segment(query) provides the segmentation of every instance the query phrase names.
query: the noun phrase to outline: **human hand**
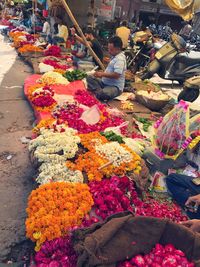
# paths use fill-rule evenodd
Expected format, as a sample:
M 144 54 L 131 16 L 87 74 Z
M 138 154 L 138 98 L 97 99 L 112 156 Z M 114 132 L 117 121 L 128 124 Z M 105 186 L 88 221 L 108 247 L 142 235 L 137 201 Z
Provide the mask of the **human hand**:
M 193 203 L 195 208 L 196 212 L 197 210 L 200 205 L 200 194 L 198 194 L 198 195 L 190 197 L 188 199 L 185 204 L 186 207 L 191 206 Z
M 190 220 L 181 222 L 181 224 L 187 227 L 191 230 L 195 232 L 196 232 L 200 233 L 200 220 L 194 219 L 195 220 Z
M 96 71 L 94 74 L 95 77 L 98 78 L 102 78 L 104 74 L 102 73 L 104 72 Z

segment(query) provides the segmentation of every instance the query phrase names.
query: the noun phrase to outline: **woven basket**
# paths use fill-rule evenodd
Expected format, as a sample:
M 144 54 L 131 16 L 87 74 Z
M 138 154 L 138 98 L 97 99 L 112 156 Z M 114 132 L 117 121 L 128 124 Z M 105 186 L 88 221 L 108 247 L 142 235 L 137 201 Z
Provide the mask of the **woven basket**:
M 140 95 L 136 93 L 135 95 L 138 102 L 139 103 L 143 105 L 153 111 L 159 111 L 163 108 L 169 103 L 170 98 L 169 96 L 168 100 L 156 100 L 148 98 L 144 96 Z
M 140 82 L 135 82 L 131 84 L 133 89 L 135 89 L 137 91 L 142 91 L 140 90 L 149 91 L 147 90 L 155 92 L 159 91 L 159 88 L 154 84 L 150 82 L 146 83 L 142 81 Z

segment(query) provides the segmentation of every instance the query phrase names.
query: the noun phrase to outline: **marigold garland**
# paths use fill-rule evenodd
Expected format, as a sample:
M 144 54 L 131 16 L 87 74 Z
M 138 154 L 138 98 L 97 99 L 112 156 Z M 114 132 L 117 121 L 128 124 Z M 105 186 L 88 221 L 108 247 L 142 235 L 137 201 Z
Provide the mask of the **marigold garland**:
M 27 44 L 23 46 L 18 49 L 18 50 L 20 53 L 33 52 L 42 52 L 43 50 L 43 49 L 34 45 L 30 44 Z
M 52 71 L 62 74 L 64 74 L 66 71 L 62 69 L 55 69 Z
M 28 88 L 28 98 L 30 101 L 34 98 L 33 95 L 33 94 L 37 89 L 42 88 L 46 85 L 41 83 L 37 83 L 29 87 Z
M 33 190 L 28 200 L 28 206 L 27 210 L 28 217 L 26 221 L 26 227 L 27 237 L 36 243 L 36 248 L 37 252 L 40 248 L 41 244 L 48 240 L 52 240 L 59 237 L 66 235 L 72 227 L 81 225 L 83 217 L 90 211 L 93 204 L 92 194 L 89 191 L 89 187 L 85 184 L 77 184 L 62 182 L 56 182 L 54 183 L 46 184 L 41 186 L 37 189 Z
M 85 148 L 89 149 L 89 151 L 82 155 L 79 155 L 78 159 L 74 163 L 67 161 L 66 165 L 69 169 L 83 171 L 81 172 L 86 172 L 88 177 L 89 181 L 101 181 L 104 176 L 109 177 L 113 175 L 117 175 L 121 176 L 126 174 L 128 172 L 132 171 L 136 174 L 139 174 L 141 170 L 141 158 L 134 152 L 125 145 L 116 143 L 118 147 L 119 146 L 126 151 L 130 157 L 130 161 L 123 161 L 123 158 L 116 166 L 115 162 L 112 163 L 106 156 L 99 154 L 95 149 L 96 144 L 101 143 L 99 144 L 111 144 L 115 145 L 115 142 L 108 142 L 106 138 L 103 137 L 99 138 L 97 131 L 96 133 L 92 133 L 85 135 L 79 135 L 82 143 Z M 102 139 L 102 143 L 101 142 Z
M 56 120 L 52 119 L 44 119 L 40 121 L 32 130 L 33 133 L 39 134 L 40 133 L 40 129 L 42 128 L 46 128 L 45 129 L 49 127 L 49 125 L 50 125 Z
M 108 143 L 108 140 L 98 132 L 90 132 L 92 133 L 84 134 L 79 134 L 79 136 L 81 139 L 81 144 L 86 148 L 91 151 L 95 151 L 95 145 L 98 143 Z

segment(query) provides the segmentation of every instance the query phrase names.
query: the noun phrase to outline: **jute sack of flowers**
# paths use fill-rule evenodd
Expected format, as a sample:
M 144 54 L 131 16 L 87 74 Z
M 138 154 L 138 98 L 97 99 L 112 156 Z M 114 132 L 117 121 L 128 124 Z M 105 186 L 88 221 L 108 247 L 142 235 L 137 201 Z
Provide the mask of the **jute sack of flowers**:
M 74 247 L 79 256 L 77 266 L 80 267 L 86 266 L 111 267 L 117 266 L 117 263 L 123 261 L 130 259 L 135 256 L 140 254 L 145 255 L 149 253 L 155 245 L 159 243 L 163 245 L 171 244 L 175 246 L 175 248 L 184 252 L 188 260 L 193 261 L 196 267 L 200 267 L 200 235 L 192 232 L 185 227 L 167 220 L 160 219 L 149 217 L 135 217 L 127 212 L 114 215 L 109 218 L 103 223 L 98 223 L 86 229 L 78 230 L 74 232 Z

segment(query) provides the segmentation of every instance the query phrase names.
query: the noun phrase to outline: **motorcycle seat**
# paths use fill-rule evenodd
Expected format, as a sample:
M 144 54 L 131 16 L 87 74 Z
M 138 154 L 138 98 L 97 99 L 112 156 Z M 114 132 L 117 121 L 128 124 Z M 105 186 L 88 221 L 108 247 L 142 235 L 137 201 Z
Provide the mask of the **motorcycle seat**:
M 183 64 L 187 66 L 196 65 L 194 64 L 199 64 L 200 62 L 200 52 L 189 52 L 191 53 L 186 53 L 180 54 L 177 56 L 177 60 L 178 62 Z

